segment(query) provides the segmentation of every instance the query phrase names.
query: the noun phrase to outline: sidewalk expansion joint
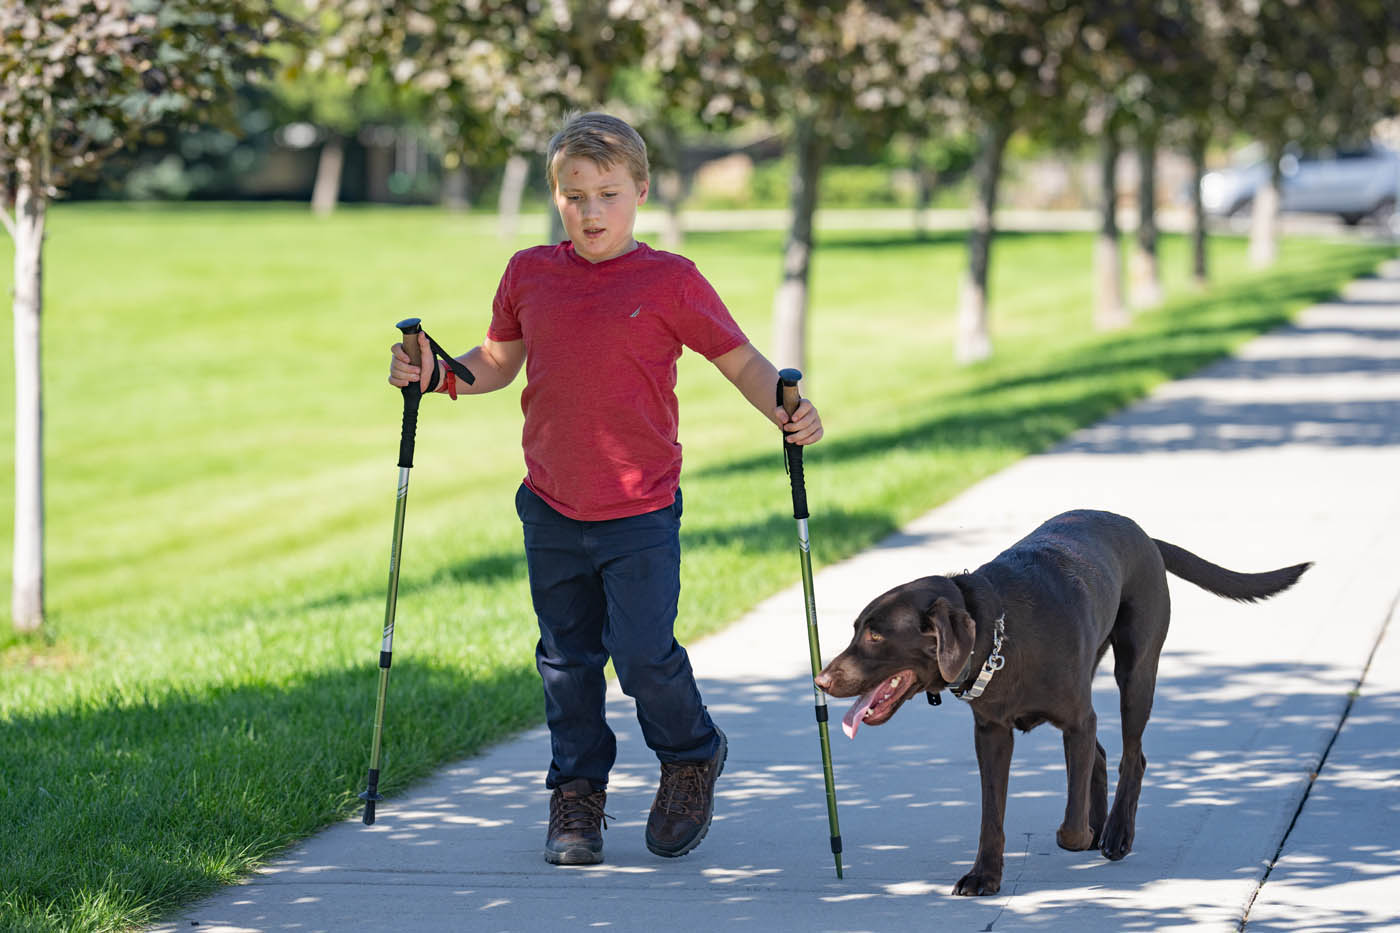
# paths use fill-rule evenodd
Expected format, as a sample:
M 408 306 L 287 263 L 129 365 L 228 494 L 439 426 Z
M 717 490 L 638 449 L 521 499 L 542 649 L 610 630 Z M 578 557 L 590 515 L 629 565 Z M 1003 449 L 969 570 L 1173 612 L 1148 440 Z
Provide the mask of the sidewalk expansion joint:
M 1383 624 L 1372 646 L 1361 673 L 1352 689 L 1348 691 L 1346 703 L 1315 769 L 1309 773 L 1308 781 L 1288 826 L 1255 889 L 1246 905 L 1237 930 L 1241 933 L 1246 930 L 1254 904 L 1282 855 L 1284 848 L 1306 805 L 1312 790 L 1317 781 L 1363 687 L 1379 647 L 1386 635 L 1400 605 L 1400 592 L 1391 601 Z

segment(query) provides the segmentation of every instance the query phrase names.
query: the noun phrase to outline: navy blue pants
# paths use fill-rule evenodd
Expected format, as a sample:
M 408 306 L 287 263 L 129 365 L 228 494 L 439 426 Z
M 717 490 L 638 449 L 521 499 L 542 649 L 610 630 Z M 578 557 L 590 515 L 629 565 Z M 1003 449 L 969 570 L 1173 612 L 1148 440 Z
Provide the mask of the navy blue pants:
M 577 778 L 587 778 L 597 790 L 605 787 L 616 756 L 616 737 L 605 721 L 605 664 L 611 657 L 623 692 L 634 699 L 644 741 L 663 762 L 709 759 L 718 751 L 719 737 L 698 692 L 687 653 L 673 638 L 679 593 L 681 494 L 671 506 L 650 513 L 607 521 L 580 521 L 561 515 L 522 484 L 515 501 L 523 527 L 531 593 L 540 631 L 535 657 L 543 685 L 553 755 L 545 785 L 552 789 Z

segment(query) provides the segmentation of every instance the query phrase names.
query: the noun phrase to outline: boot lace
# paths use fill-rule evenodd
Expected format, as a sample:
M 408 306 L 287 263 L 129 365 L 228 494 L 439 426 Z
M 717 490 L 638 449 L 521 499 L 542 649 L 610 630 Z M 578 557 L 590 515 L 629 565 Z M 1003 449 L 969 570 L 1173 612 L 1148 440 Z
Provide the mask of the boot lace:
M 601 792 L 584 795 L 576 795 L 561 792 L 555 796 L 551 814 L 549 833 L 556 835 L 561 833 L 578 831 L 589 832 L 602 828 L 606 829 L 609 816 L 604 810 L 605 795 Z
M 685 817 L 702 818 L 704 813 L 704 781 L 707 763 L 681 762 L 668 763 L 662 762 L 661 767 L 662 773 L 656 805 L 668 814 Z

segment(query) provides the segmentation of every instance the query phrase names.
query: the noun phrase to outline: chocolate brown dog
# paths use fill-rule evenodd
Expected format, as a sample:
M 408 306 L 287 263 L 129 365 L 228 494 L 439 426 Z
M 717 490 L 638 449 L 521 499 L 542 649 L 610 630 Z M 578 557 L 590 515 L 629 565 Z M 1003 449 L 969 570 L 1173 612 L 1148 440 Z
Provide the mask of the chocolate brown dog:
M 1003 825 L 1014 728 L 1025 731 L 1049 721 L 1063 731 L 1069 798 L 1056 841 L 1067 850 L 1099 848 L 1107 859 L 1120 860 L 1132 849 L 1137 806 L 1146 764 L 1141 742 L 1153 700 L 1158 662 L 1168 628 L 1170 612 L 1167 571 L 1222 597 L 1249 602 L 1273 596 L 1295 583 L 1310 562 L 1253 575 L 1224 569 L 1172 544 L 1153 539 L 1130 519 L 1107 512 L 1081 510 L 1059 514 L 973 573 L 919 578 L 880 595 L 859 614 L 852 643 L 821 672 L 815 683 L 834 697 L 862 696 L 842 722 L 851 738 L 861 724 L 883 724 L 908 698 L 927 692 L 933 701 L 945 687 L 971 704 L 982 790 L 982 815 L 977 855 L 971 871 L 957 881 L 953 894 L 986 895 L 998 892 L 1003 872 Z M 1099 662 L 1111 645 L 1120 697 L 1123 751 L 1112 811 L 1108 812 L 1106 753 L 1097 740 L 1090 685 Z

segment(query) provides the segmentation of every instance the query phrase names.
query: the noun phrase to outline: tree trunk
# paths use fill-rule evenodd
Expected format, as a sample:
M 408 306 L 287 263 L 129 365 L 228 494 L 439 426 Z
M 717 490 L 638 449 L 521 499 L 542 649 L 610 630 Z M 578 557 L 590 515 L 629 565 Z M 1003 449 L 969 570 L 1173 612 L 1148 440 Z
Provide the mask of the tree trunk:
M 988 306 L 988 287 L 991 246 L 995 231 L 993 222 L 1002 161 L 1011 128 L 1008 122 L 996 122 L 988 125 L 984 130 L 975 165 L 976 192 L 970 211 L 970 229 L 968 245 L 969 262 L 961 293 L 955 349 L 957 362 L 968 363 L 988 358 L 991 353 Z
M 344 163 L 344 138 L 338 133 L 331 132 L 322 147 L 318 161 L 318 166 L 312 194 L 312 209 L 315 214 L 322 216 L 332 213 L 338 202 Z
M 809 115 L 797 118 L 794 136 L 796 162 L 791 181 L 791 226 L 784 253 L 783 279 L 774 299 L 774 362 L 780 367 L 796 367 L 806 373 L 806 322 L 810 261 L 814 243 L 814 221 L 823 152 L 814 121 Z
M 22 173 L 16 192 L 13 316 L 14 320 L 15 400 L 15 464 L 12 622 L 18 631 L 34 631 L 42 627 L 44 610 L 44 546 L 41 348 L 40 331 L 42 304 L 42 251 L 47 200 L 39 183 Z
M 1197 287 L 1204 288 L 1208 281 L 1208 263 L 1206 245 L 1207 220 L 1201 193 L 1201 182 L 1206 170 L 1205 161 L 1208 138 L 1208 130 L 1198 128 L 1192 135 L 1190 142 L 1190 158 L 1192 166 L 1192 210 L 1193 214 L 1192 229 L 1193 279 Z
M 470 177 L 467 164 L 458 158 L 449 168 L 444 159 L 444 174 L 442 192 L 442 206 L 449 211 L 460 212 L 470 210 Z
M 654 188 L 664 208 L 664 213 L 660 235 L 660 241 L 663 248 L 672 251 L 678 251 L 684 247 L 684 228 L 682 220 L 681 204 L 684 185 L 680 172 L 673 169 L 668 169 L 658 173 Z
M 662 156 L 663 167 L 654 174 L 651 192 L 664 208 L 660 238 L 662 248 L 673 251 L 679 251 L 684 245 L 684 227 L 682 221 L 681 204 L 685 197 L 689 186 L 684 170 L 682 146 L 678 133 L 669 122 L 664 122 L 656 136 Z
M 1100 153 L 1100 183 L 1101 229 L 1096 245 L 1095 259 L 1096 293 L 1095 326 L 1102 330 L 1114 329 L 1127 325 L 1129 318 L 1123 299 L 1120 240 L 1116 216 L 1117 200 L 1116 171 L 1120 148 L 1117 132 L 1110 122 L 1105 124 Z
M 506 162 L 498 203 L 498 232 L 501 240 L 514 241 L 518 232 L 522 198 L 528 174 L 529 163 L 526 158 L 518 153 L 513 153 Z M 552 205 L 550 211 L 554 212 Z
M 1140 134 L 1138 147 L 1139 177 L 1138 199 L 1139 217 L 1132 262 L 1132 281 L 1129 291 L 1129 299 L 1135 309 L 1155 308 L 1163 302 L 1163 291 L 1160 277 L 1158 247 L 1158 231 L 1155 212 L 1156 200 L 1156 174 L 1157 138 L 1155 132 L 1145 131 Z
M 1265 268 L 1273 265 L 1277 258 L 1281 178 L 1280 163 L 1283 154 L 1282 148 L 1270 145 L 1268 155 L 1270 170 L 1263 184 L 1256 190 L 1252 206 L 1249 254 L 1251 265 L 1256 268 Z
M 932 201 L 933 191 L 937 181 L 937 170 L 926 166 L 916 147 L 911 159 L 911 173 L 915 184 L 914 227 L 915 239 L 924 240 L 928 238 L 928 211 Z

